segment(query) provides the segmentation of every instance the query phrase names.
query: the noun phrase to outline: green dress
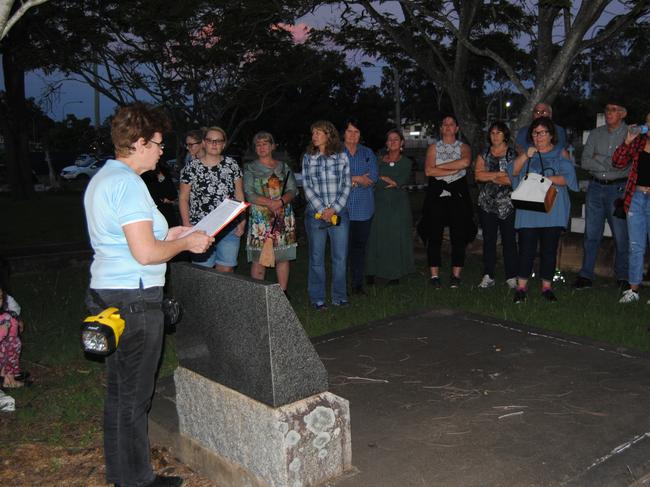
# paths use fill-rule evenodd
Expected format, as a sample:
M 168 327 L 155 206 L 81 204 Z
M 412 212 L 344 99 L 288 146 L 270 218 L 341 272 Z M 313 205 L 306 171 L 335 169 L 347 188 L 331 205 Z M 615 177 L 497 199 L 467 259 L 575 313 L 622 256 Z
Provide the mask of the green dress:
M 402 156 L 399 160 L 392 163 L 378 161 L 379 169 L 379 176 L 388 176 L 397 182 L 398 188 L 386 188 L 386 183 L 379 179 L 375 187 L 374 195 L 375 199 L 375 212 L 372 223 L 368 245 L 366 269 L 367 274 L 391 280 L 399 278 L 414 271 L 412 224 L 412 216 L 410 202 L 407 192 L 398 187 L 410 183 L 412 162 L 409 158 Z
M 296 236 L 296 224 L 294 212 L 291 204 L 286 205 L 273 226 L 275 217 L 267 207 L 251 204 L 248 223 L 248 231 L 246 247 L 248 262 L 258 262 L 264 242 L 273 228 L 273 244 L 276 261 L 282 261 L 295 260 L 297 243 Z M 288 174 L 288 178 L 284 193 L 292 192 L 296 195 L 297 187 L 294 175 L 286 163 L 279 160 L 275 168 L 268 168 L 256 160 L 245 165 L 243 177 L 246 199 L 250 201 L 256 196 L 262 196 L 273 199 L 279 199 L 282 195 L 282 188 L 284 180 Z

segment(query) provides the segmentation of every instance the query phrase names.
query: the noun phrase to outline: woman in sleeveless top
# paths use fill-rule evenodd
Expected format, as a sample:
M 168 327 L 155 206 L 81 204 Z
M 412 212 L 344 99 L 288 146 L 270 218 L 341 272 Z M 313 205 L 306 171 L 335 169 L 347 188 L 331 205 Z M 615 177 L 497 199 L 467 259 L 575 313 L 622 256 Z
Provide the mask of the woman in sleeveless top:
M 450 287 L 455 288 L 460 286 L 462 269 L 464 265 L 466 244 L 474 238 L 470 229 L 474 226 L 472 214 L 472 205 L 469 195 L 465 169 L 470 165 L 471 153 L 469 146 L 457 140 L 458 123 L 454 116 L 446 116 L 442 121 L 440 131 L 442 139 L 428 147 L 425 162 L 425 174 L 430 179 L 423 210 L 422 222 L 420 234 L 427 241 L 427 252 L 430 275 L 429 284 L 438 289 L 441 285 L 439 274 L 441 262 L 441 248 L 444 228 L 449 225 L 451 245 L 451 274 L 449 282 Z

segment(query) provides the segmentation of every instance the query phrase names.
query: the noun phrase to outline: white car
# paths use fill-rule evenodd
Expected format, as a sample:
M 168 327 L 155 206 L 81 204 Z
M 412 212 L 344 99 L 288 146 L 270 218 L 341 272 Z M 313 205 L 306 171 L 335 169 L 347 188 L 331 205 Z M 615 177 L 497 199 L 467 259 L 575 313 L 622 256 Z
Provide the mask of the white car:
M 94 176 L 105 163 L 105 160 L 98 161 L 93 158 L 92 161 L 84 160 L 82 165 L 76 164 L 82 160 L 78 158 L 74 165 L 65 167 L 60 173 L 61 177 L 67 180 L 87 180 Z

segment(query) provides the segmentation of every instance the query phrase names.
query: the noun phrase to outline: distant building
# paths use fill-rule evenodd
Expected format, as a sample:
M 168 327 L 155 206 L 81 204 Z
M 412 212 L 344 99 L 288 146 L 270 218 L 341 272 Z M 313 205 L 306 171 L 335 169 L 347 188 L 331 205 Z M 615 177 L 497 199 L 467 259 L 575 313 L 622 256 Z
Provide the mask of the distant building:
M 435 126 L 431 124 L 416 122 L 402 124 L 402 130 L 405 141 L 405 149 L 422 148 L 426 148 L 437 140 L 433 135 Z

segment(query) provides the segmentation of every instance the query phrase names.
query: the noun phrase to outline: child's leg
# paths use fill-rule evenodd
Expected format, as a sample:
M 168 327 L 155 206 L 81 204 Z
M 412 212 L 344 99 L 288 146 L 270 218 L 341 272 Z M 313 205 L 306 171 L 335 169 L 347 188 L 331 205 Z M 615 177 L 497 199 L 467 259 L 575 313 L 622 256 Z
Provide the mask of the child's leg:
M 20 369 L 19 360 L 21 349 L 21 340 L 17 337 L 7 336 L 0 344 L 0 369 L 3 373 L 4 377 L 4 381 L 3 385 L 8 387 L 17 386 L 22 383 L 15 381 L 14 377 L 20 374 Z

